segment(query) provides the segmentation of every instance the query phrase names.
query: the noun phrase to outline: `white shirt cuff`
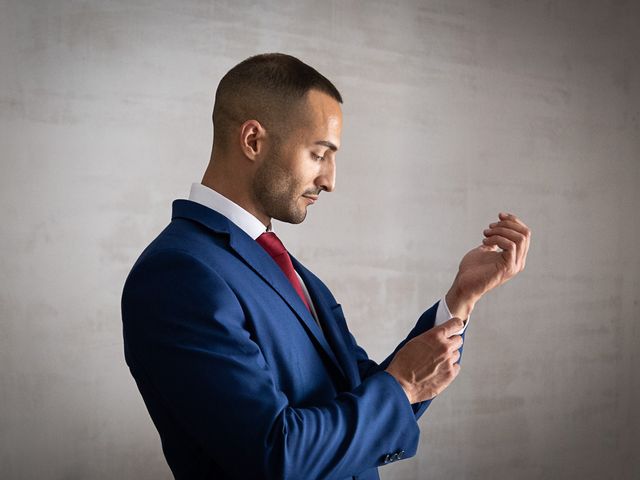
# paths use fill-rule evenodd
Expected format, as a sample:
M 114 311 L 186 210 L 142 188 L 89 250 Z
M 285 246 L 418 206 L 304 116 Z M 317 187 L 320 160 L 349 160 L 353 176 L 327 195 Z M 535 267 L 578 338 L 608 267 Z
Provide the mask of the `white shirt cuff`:
M 446 303 L 445 296 L 440 301 L 437 309 L 435 321 L 435 326 L 441 325 L 453 317 Z M 465 321 L 463 328 L 459 331 L 454 334 L 456 335 L 460 335 L 464 332 L 468 325 L 470 319 L 470 315 L 466 320 L 462 319 Z

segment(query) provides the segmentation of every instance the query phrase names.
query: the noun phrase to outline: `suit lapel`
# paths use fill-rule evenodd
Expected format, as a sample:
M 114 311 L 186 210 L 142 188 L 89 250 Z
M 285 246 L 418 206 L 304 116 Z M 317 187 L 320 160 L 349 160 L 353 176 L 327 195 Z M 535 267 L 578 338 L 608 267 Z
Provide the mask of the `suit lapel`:
M 232 235 L 230 245 L 252 269 L 266 281 L 283 299 L 295 313 L 306 329 L 321 347 L 336 367 L 341 371 L 340 364 L 317 323 L 281 269 L 268 253 L 254 240 L 242 231 L 242 235 Z
M 180 217 L 196 221 L 219 233 L 226 233 L 229 237 L 229 245 L 250 268 L 272 287 L 275 292 L 284 300 L 293 311 L 311 336 L 330 360 L 336 369 L 344 376 L 341 365 L 311 314 L 285 275 L 277 264 L 261 246 L 241 229 L 223 215 L 209 208 L 189 200 L 174 200 L 173 205 L 173 218 Z
M 348 390 L 355 388 L 360 382 L 357 367 L 350 352 L 351 350 L 345 340 L 345 333 L 341 332 L 332 310 L 327 301 L 322 294 L 322 288 L 320 285 L 320 280 L 296 259 L 291 255 L 292 262 L 296 270 L 300 275 L 306 285 L 318 316 L 323 326 L 323 330 L 345 374 L 349 384 Z

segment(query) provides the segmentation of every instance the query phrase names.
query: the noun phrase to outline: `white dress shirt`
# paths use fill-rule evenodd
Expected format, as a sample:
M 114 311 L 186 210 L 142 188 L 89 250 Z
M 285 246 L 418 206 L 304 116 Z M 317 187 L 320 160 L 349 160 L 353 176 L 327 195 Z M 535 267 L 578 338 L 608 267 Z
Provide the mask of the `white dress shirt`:
M 271 224 L 267 227 L 256 217 L 229 199 L 212 189 L 199 183 L 193 183 L 190 191 L 189 200 L 193 201 L 212 209 L 225 216 L 248 235 L 255 240 L 263 233 L 272 230 Z M 447 305 L 444 296 L 439 303 L 436 314 L 435 325 L 439 325 L 449 320 L 452 316 Z M 304 295 L 311 309 L 311 312 L 318 325 L 320 325 L 315 309 L 307 288 L 299 274 L 296 272 L 301 284 Z M 461 334 L 466 328 L 468 324 L 468 318 L 463 328 L 456 334 Z

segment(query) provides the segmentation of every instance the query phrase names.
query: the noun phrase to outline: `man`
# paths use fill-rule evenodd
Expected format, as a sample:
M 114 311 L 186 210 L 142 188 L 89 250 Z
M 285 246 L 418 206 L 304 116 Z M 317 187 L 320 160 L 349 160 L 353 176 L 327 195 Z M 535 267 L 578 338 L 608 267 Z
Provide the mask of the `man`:
M 164 453 L 176 479 L 281 479 L 378 479 L 378 466 L 415 455 L 419 438 L 418 420 L 430 403 L 457 376 L 466 320 L 480 296 L 509 279 L 524 267 L 530 236 L 528 228 L 513 215 L 504 214 L 486 230 L 483 244 L 469 252 L 460 263 L 459 272 L 445 298 L 423 313 L 408 336 L 380 365 L 369 359 L 348 330 L 340 305 L 322 282 L 287 251 L 271 229 L 271 219 L 300 224 L 320 193 L 334 190 L 336 153 L 340 148 L 342 96 L 329 80 L 296 58 L 281 53 L 253 56 L 230 70 L 218 85 L 213 113 L 214 141 L 210 163 L 200 184 L 193 184 L 189 200 L 175 200 L 171 222 L 141 255 L 130 272 L 123 291 L 122 310 L 126 360 L 161 438 Z

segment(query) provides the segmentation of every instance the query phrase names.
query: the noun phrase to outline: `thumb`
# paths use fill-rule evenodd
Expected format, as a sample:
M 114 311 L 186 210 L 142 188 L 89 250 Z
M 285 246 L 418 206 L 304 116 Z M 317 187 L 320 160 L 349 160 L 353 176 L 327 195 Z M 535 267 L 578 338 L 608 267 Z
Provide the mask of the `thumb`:
M 441 325 L 442 328 L 446 337 L 448 338 L 455 334 L 463 328 L 464 324 L 463 320 L 457 317 L 453 317 Z

